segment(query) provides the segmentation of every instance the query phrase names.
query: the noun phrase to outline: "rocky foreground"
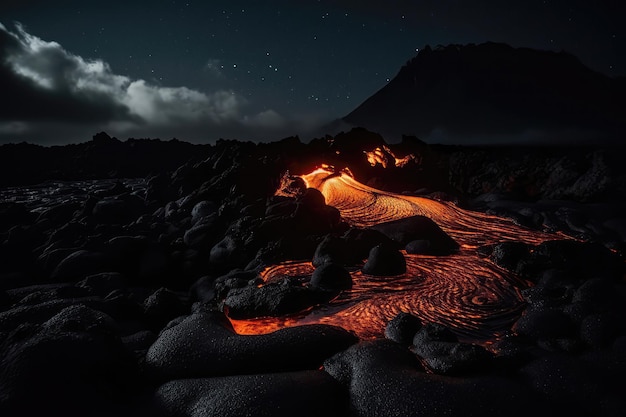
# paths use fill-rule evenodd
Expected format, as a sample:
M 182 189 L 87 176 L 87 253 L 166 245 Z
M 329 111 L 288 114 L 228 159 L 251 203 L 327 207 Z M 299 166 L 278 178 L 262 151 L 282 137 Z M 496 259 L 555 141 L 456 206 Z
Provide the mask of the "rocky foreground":
M 527 416 L 531 415 L 626 416 L 623 375 L 626 370 L 626 318 L 624 170 L 619 155 L 603 149 L 520 151 L 485 149 L 439 149 L 408 138 L 400 144 L 388 145 L 377 135 L 359 130 L 302 144 L 295 138 L 265 145 L 223 140 L 208 149 L 206 157 L 145 178 L 60 181 L 0 190 L 0 415 L 126 416 Z M 477 253 L 529 283 L 521 292 L 527 308 L 506 335 L 480 344 L 465 340 L 441 324 L 424 322 L 411 314 L 400 314 L 386 325 L 385 338 L 362 340 L 342 328 L 320 324 L 285 328 L 265 335 L 236 335 L 228 317 L 234 308 L 243 316 L 294 314 L 334 298 L 351 285 L 347 267 L 364 267 L 359 259 L 381 268 L 380 276 L 394 272 L 400 247 L 380 228 L 356 228 L 345 222 L 336 208 L 326 205 L 322 194 L 283 174 L 305 174 L 321 163 L 349 167 L 356 177 L 376 188 L 422 195 L 510 218 L 526 227 L 562 233 L 561 238 L 534 245 L 513 241 L 480 247 Z M 285 261 L 309 259 L 318 269 L 307 281 L 286 278 L 280 285 L 263 285 L 258 273 L 267 266 Z M 429 233 L 415 225 L 413 249 L 419 251 L 437 244 Z M 378 164 L 372 167 L 363 153 L 380 146 Z M 393 166 L 394 155 L 415 157 L 403 167 Z

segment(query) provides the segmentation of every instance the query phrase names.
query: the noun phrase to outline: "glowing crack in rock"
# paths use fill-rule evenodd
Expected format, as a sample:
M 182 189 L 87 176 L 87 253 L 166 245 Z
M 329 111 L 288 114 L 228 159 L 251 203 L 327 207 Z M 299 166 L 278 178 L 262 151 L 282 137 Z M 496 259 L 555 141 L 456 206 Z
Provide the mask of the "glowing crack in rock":
M 435 201 L 427 198 L 396 194 L 374 189 L 358 182 L 347 170 L 337 171 L 325 166 L 301 177 L 307 185 L 323 192 L 327 204 L 337 208 L 346 222 L 354 226 L 363 227 L 416 215 L 428 216 L 461 245 L 460 252 L 447 256 L 405 255 L 408 270 L 405 274 L 389 277 L 375 277 L 361 273 L 358 267 L 352 269 L 353 287 L 334 300 L 304 313 L 287 317 L 246 320 L 231 320 L 236 331 L 242 334 L 266 333 L 288 326 L 317 323 L 336 325 L 355 332 L 361 338 L 381 337 L 387 322 L 401 312 L 409 312 L 419 317 L 425 322 L 435 322 L 447 325 L 463 338 L 475 341 L 487 341 L 508 331 L 525 307 L 519 291 L 527 284 L 476 253 L 476 248 L 482 245 L 508 241 L 520 241 L 533 244 L 566 236 L 530 230 L 517 225 L 509 220 L 486 214 L 462 209 L 451 203 Z M 266 268 L 261 275 L 266 283 L 287 276 L 308 276 L 315 270 L 310 262 L 287 262 Z

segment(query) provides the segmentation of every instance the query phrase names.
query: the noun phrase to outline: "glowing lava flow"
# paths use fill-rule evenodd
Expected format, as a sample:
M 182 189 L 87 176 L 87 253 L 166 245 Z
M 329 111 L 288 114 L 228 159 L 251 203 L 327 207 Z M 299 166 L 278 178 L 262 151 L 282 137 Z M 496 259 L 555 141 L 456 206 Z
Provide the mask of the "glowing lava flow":
M 463 338 L 479 341 L 489 340 L 508 330 L 524 308 L 520 293 L 524 283 L 486 259 L 478 256 L 475 251 L 478 246 L 510 240 L 536 244 L 546 240 L 565 237 L 525 229 L 506 219 L 461 209 L 450 203 L 434 201 L 426 198 L 394 194 L 374 189 L 358 182 L 347 172 L 336 172 L 321 168 L 303 177 L 307 186 L 319 189 L 326 198 L 326 203 L 339 209 L 343 218 L 352 225 L 364 227 L 415 215 L 423 215 L 432 219 L 461 245 L 459 253 L 447 256 L 406 255 L 407 273 L 392 277 L 376 277 L 363 274 L 357 269 L 351 273 L 354 281 L 353 288 L 328 304 L 296 316 L 277 318 L 262 318 L 251 320 L 231 320 L 237 332 L 243 334 L 266 333 L 283 327 L 303 324 L 320 323 L 336 325 L 355 332 L 361 338 L 380 337 L 387 322 L 400 312 L 410 312 L 426 322 L 435 322 L 447 325 Z M 291 262 L 266 268 L 261 277 L 267 282 L 286 276 L 309 275 L 314 269 L 310 262 Z
M 345 220 L 352 225 L 363 227 L 421 214 L 432 219 L 464 248 L 476 247 L 481 245 L 511 240 L 535 244 L 550 239 L 555 239 L 554 235 L 530 230 L 516 225 L 512 221 L 495 216 L 461 209 L 451 203 L 435 201 L 427 198 L 401 195 L 374 189 L 358 182 L 347 172 L 342 171 L 337 173 L 324 168 L 320 168 L 302 177 L 308 187 L 316 188 L 322 192 L 327 204 L 337 208 Z

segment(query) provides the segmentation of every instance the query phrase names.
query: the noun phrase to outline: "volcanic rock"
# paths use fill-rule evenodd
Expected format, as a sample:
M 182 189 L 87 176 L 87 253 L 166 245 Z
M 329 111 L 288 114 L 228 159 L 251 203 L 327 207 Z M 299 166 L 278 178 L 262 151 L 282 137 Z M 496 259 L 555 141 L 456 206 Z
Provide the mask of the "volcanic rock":
M 371 249 L 367 260 L 362 268 L 362 272 L 366 274 L 381 276 L 399 275 L 406 272 L 406 262 L 402 253 L 394 248 L 384 244 L 381 244 Z
M 484 372 L 490 370 L 493 363 L 493 355 L 484 348 L 478 345 L 458 342 L 457 338 L 447 327 L 433 323 L 429 323 L 420 328 L 413 339 L 412 351 L 423 359 L 430 369 L 438 374 L 447 375 L 456 375 L 470 373 L 474 373 L 478 371 Z
M 153 406 L 154 410 L 148 414 L 156 416 L 179 416 L 183 417 L 218 416 L 222 417 L 257 416 L 279 417 L 306 416 L 316 417 L 320 416 L 341 417 L 349 414 L 347 390 L 325 372 L 316 370 L 295 372 L 234 376 L 210 378 L 175 380 L 162 385 L 156 392 Z
M 324 370 L 349 388 L 351 408 L 356 415 L 366 417 L 407 416 L 472 416 L 479 417 L 501 415 L 523 417 L 556 411 L 538 395 L 522 384 L 511 379 L 497 376 L 469 376 L 462 378 L 429 374 L 424 372 L 416 358 L 400 345 L 388 340 L 379 340 L 357 344 L 325 361 Z
M 0 231 L 4 231 L 9 228 L 19 224 L 28 224 L 35 220 L 36 216 L 35 214 L 30 212 L 24 204 L 12 202 L 0 202 Z
M 541 339 L 555 339 L 575 336 L 576 332 L 574 324 L 568 315 L 558 308 L 544 307 L 537 306 L 537 307 L 527 309 L 514 325 L 512 330 L 519 335 L 526 336 L 536 340 Z
M 490 259 L 499 266 L 510 271 L 517 272 L 522 269 L 519 264 L 527 259 L 530 254 L 530 250 L 529 246 L 521 242 L 503 242 L 495 245 L 490 256 Z
M 407 253 L 412 254 L 427 254 L 431 253 L 431 242 L 428 240 L 414 240 L 406 244 L 405 249 Z
M 313 287 L 320 288 L 326 290 L 346 290 L 352 288 L 352 278 L 349 272 L 341 266 L 333 263 L 325 263 L 322 265 L 317 267 L 313 273 L 310 282 Z
M 289 371 L 312 369 L 317 369 L 325 359 L 355 343 L 357 338 L 341 328 L 323 325 L 311 325 L 285 328 L 269 334 L 262 335 L 240 336 L 225 326 L 223 316 L 213 313 L 197 313 L 188 317 L 178 324 L 163 331 L 146 354 L 146 365 L 155 378 L 166 380 L 188 378 Z
M 336 294 L 326 291 L 322 291 L 290 284 L 286 281 L 266 284 L 259 287 L 251 285 L 241 288 L 231 289 L 223 302 L 223 308 L 232 319 L 244 319 L 258 317 L 278 317 L 299 312 L 321 303 L 329 301 Z
M 382 233 L 394 241 L 403 248 L 409 243 L 416 240 L 428 240 L 430 243 L 430 253 L 435 254 L 449 254 L 454 252 L 458 249 L 459 245 L 450 237 L 432 220 L 424 216 L 413 216 L 405 218 L 375 225 L 370 228 Z
M 219 265 L 226 269 L 230 266 L 236 265 L 242 250 L 239 243 L 233 236 L 227 236 L 210 249 L 210 262 L 213 264 Z
M 390 246 L 394 245 L 393 241 L 384 234 L 371 228 L 350 228 L 341 236 L 346 243 L 346 247 L 348 251 L 347 255 L 349 259 L 348 264 L 359 264 L 368 258 L 371 249 L 380 244 L 385 244 Z
M 137 378 L 137 371 L 133 361 L 117 336 L 112 320 L 101 313 L 82 306 L 72 306 L 60 312 L 41 326 L 24 324 L 11 333 L 1 346 L 0 365 L 0 407 L 5 415 L 37 415 L 44 414 L 77 416 L 81 415 L 88 416 L 95 415 L 94 409 L 101 413 L 123 413 Z
M 105 296 L 115 290 L 126 287 L 126 280 L 122 274 L 114 272 L 106 272 L 88 276 L 84 279 L 75 284 L 76 286 L 89 289 L 90 292 L 101 296 Z
M 199 248 L 201 249 L 215 244 L 216 239 L 215 235 L 219 228 L 217 216 L 218 215 L 212 214 L 195 221 L 192 220 L 193 226 L 185 232 L 183 240 L 186 245 L 192 248 Z
M 104 254 L 99 252 L 94 252 L 86 250 L 80 250 L 72 253 L 61 261 L 57 266 L 51 276 L 51 278 L 57 281 L 63 281 L 68 282 L 80 280 L 90 275 L 103 272 L 107 272 L 111 267 L 110 259 Z
M 313 266 L 318 267 L 327 263 L 333 263 L 341 265 L 348 265 L 351 263 L 348 257 L 348 252 L 349 250 L 347 242 L 343 239 L 337 236 L 329 234 L 325 236 L 323 240 L 320 242 L 315 251 L 312 261 Z
M 419 318 L 409 313 L 401 312 L 388 322 L 385 328 L 385 337 L 400 344 L 407 345 L 411 345 L 413 342 L 414 335 L 422 328 L 422 323 Z
M 616 373 L 610 368 L 616 366 L 620 369 L 619 360 L 616 365 L 595 361 L 591 362 L 580 357 L 568 355 L 541 357 L 520 369 L 521 376 L 526 379 L 535 390 L 546 398 L 549 398 L 554 407 L 571 416 L 606 415 L 618 416 L 623 413 L 626 402 L 621 394 L 617 393 L 615 384 L 618 380 L 610 377 Z M 616 358 L 614 354 L 609 353 L 608 357 Z
M 153 329 L 161 329 L 165 323 L 174 318 L 188 313 L 189 309 L 176 293 L 167 289 L 168 288 L 161 287 L 149 296 L 144 302 L 144 312 L 146 319 Z

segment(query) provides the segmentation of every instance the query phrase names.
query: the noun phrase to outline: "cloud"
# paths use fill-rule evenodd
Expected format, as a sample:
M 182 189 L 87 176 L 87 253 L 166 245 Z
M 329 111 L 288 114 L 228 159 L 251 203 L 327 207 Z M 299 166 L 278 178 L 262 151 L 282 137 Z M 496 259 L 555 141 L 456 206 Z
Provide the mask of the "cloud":
M 44 40 L 27 32 L 23 26 L 16 24 L 13 32 L 0 23 L 0 92 L 0 141 L 42 140 L 46 129 L 56 132 L 85 132 L 90 135 L 78 140 L 85 140 L 101 129 L 110 129 L 112 134 L 143 137 L 167 134 L 180 137 L 184 134 L 203 138 L 251 133 L 257 128 L 274 130 L 292 127 L 284 118 L 273 110 L 267 110 L 257 114 L 246 114 L 247 100 L 233 91 L 223 90 L 204 92 L 184 87 L 166 87 L 114 73 L 107 63 L 98 59 L 88 60 L 67 51 L 59 43 Z M 206 68 L 216 71 L 220 68 L 220 60 L 210 60 Z

